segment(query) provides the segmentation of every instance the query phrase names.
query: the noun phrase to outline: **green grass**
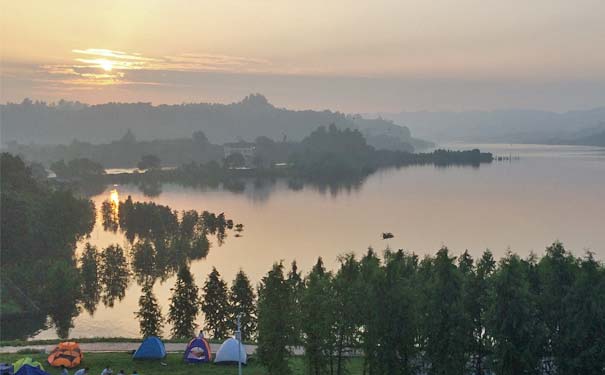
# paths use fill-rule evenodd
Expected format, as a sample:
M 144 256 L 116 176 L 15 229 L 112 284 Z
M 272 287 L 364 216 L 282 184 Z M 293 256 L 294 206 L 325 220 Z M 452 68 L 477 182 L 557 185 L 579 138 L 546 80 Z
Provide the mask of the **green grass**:
M 129 375 L 136 369 L 140 375 L 152 375 L 169 374 L 174 375 L 197 374 L 226 375 L 237 375 L 237 366 L 226 366 L 210 364 L 185 364 L 182 358 L 182 353 L 170 353 L 163 361 L 167 366 L 161 365 L 159 361 L 133 361 L 130 353 L 85 353 L 83 362 L 80 367 L 90 367 L 89 375 L 99 375 L 104 367 L 108 364 L 113 368 L 115 374 L 122 369 Z M 42 363 L 46 371 L 53 375 L 59 375 L 61 370 L 50 367 L 46 362 L 47 354 L 0 354 L 0 362 L 13 362 L 22 357 L 28 356 Z M 243 374 L 250 375 L 257 375 L 266 374 L 266 370 L 253 359 L 248 365 L 243 368 Z M 290 360 L 290 366 L 294 375 L 302 375 L 306 373 L 303 358 L 295 357 Z M 349 374 L 362 374 L 362 359 L 356 358 L 350 361 L 348 366 Z M 68 371 L 72 374 L 76 369 Z

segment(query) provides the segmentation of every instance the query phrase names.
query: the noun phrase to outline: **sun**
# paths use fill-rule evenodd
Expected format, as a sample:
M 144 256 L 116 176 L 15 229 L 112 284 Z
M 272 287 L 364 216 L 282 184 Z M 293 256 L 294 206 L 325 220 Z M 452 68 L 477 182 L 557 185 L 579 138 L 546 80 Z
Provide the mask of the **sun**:
M 111 61 L 107 60 L 99 60 L 99 64 L 102 69 L 108 72 L 112 70 L 113 66 L 113 64 Z

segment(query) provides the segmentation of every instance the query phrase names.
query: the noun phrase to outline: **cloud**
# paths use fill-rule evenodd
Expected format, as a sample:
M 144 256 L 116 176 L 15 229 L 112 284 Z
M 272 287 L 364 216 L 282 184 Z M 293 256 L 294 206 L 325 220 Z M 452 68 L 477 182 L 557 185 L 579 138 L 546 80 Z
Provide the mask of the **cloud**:
M 166 83 L 156 82 L 152 79 L 148 81 L 137 81 L 135 76 L 130 75 L 131 71 L 166 72 L 213 72 L 236 73 L 268 73 L 272 67 L 271 63 L 267 60 L 235 56 L 206 54 L 187 53 L 171 56 L 151 57 L 140 54 L 106 49 L 90 48 L 71 50 L 75 55 L 73 63 L 55 64 L 47 64 L 39 66 L 32 79 L 40 79 L 39 75 L 47 75 L 41 81 L 45 82 L 52 81 L 64 85 L 84 86 L 129 85 L 135 84 L 150 85 L 165 85 Z M 147 74 L 147 78 L 153 78 L 153 74 Z

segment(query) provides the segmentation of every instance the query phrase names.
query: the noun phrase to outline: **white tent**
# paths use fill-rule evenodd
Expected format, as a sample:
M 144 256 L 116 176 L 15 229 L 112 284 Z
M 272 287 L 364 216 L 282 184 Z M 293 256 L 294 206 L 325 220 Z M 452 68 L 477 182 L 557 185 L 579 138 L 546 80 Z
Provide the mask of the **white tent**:
M 241 363 L 245 365 L 247 362 L 247 357 L 244 345 L 234 338 L 229 338 L 222 344 L 216 353 L 214 362 L 217 363 L 230 364 L 228 363 L 237 364 L 240 360 L 240 354 L 241 356 Z

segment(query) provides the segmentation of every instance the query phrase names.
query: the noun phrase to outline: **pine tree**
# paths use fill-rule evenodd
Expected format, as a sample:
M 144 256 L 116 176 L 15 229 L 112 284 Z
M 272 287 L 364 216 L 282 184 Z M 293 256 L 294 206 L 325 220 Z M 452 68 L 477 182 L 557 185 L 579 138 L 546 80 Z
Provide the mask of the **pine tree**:
M 258 346 L 257 351 L 260 361 L 267 369 L 269 375 L 287 375 L 291 373 L 288 362 L 290 355 L 288 346 L 292 341 L 292 316 L 293 306 L 288 302 L 292 301 L 292 289 L 284 278 L 283 264 L 275 264 L 270 272 L 262 279 L 258 294 Z
M 162 332 L 163 322 L 164 320 L 162 316 L 161 309 L 153 292 L 153 282 L 146 282 L 142 289 L 142 294 L 139 299 L 139 310 L 134 314 L 139 320 L 140 330 L 142 337 L 156 336 L 160 337 Z
M 188 267 L 184 265 L 179 270 L 175 287 L 171 289 L 173 294 L 170 300 L 169 312 L 167 321 L 173 325 L 171 331 L 173 338 L 189 338 L 195 335 L 194 332 L 197 326 L 195 322 L 197 316 L 200 303 L 199 298 L 199 289 L 195 284 L 194 279 Z
M 426 286 L 426 304 L 424 310 L 424 328 L 426 356 L 431 365 L 430 374 L 450 375 L 463 374 L 468 359 L 465 346 L 468 337 L 469 321 L 464 311 L 463 298 L 463 281 L 461 273 L 454 263 L 454 258 L 449 256 L 448 248 L 442 248 L 437 254 L 432 263 L 430 278 Z
M 298 270 L 298 265 L 295 259 L 291 264 L 291 270 L 288 272 L 287 283 L 291 290 L 292 306 L 300 306 L 300 303 L 304 288 L 304 284 L 302 276 L 302 272 Z M 293 315 L 291 321 L 292 325 L 291 329 L 292 333 L 292 342 L 289 344 L 294 346 L 302 344 L 302 332 L 301 325 L 302 319 L 299 308 L 291 310 Z
M 337 317 L 334 328 L 336 343 L 335 351 L 336 361 L 336 374 L 341 375 L 345 373 L 345 362 L 349 357 L 344 355 L 347 348 L 359 347 L 359 327 L 361 323 L 361 307 L 359 303 L 361 296 L 361 279 L 359 262 L 355 258 L 354 254 L 347 254 L 339 259 L 340 263 L 340 268 L 333 280 L 333 285 L 335 296 L 335 313 Z
M 225 281 L 221 279 L 218 271 L 213 267 L 212 271 L 209 275 L 203 287 L 203 297 L 201 305 L 201 309 L 204 314 L 205 330 L 211 333 L 212 337 L 216 339 L 223 339 L 227 337 L 229 333 L 229 324 L 230 309 L 227 285 Z
M 418 259 L 415 255 L 405 253 L 402 249 L 396 252 L 386 251 L 382 276 L 378 279 L 376 295 L 380 296 L 375 306 L 378 314 L 374 322 L 374 332 L 378 333 L 378 344 L 377 352 L 380 359 L 378 363 L 379 373 L 388 374 L 415 374 L 416 358 L 418 351 L 420 314 L 418 305 L 419 295 L 418 289 L 414 284 L 417 275 Z
M 241 330 L 242 340 L 248 340 L 255 337 L 257 325 L 256 312 L 256 297 L 250 282 L 246 274 L 241 269 L 236 275 L 231 287 L 229 298 L 231 308 L 230 329 L 235 333 L 237 317 L 241 316 Z
M 520 259 L 517 255 L 510 253 L 499 262 L 499 268 L 493 276 L 493 286 L 491 296 L 490 307 L 486 315 L 488 318 L 487 323 L 488 333 L 494 340 L 494 360 L 493 369 L 496 374 L 509 375 L 537 373 L 538 363 L 542 354 L 539 347 L 541 334 L 539 330 L 539 324 L 536 320 L 538 310 L 534 295 L 531 290 L 530 275 L 530 264 Z
M 301 326 L 303 334 L 303 345 L 305 349 L 305 357 L 311 374 L 319 375 L 322 374 L 333 373 L 333 367 L 332 356 L 334 352 L 334 334 L 333 329 L 336 318 L 334 308 L 334 298 L 333 289 L 331 283 L 331 274 L 326 271 L 321 256 L 306 279 L 305 288 L 302 294 L 301 305 L 301 316 L 302 314 Z

